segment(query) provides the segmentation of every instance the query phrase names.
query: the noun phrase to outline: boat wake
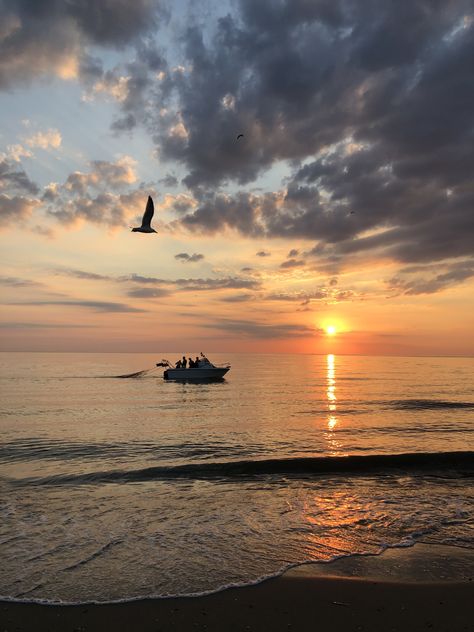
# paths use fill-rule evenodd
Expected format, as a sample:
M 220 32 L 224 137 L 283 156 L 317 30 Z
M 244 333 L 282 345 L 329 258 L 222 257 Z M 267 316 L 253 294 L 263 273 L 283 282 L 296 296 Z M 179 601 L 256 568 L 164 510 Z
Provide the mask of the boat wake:
M 152 373 L 156 371 L 156 368 L 151 368 L 153 369 L 148 369 L 128 374 L 119 375 L 113 376 L 107 376 L 109 377 L 122 379 L 131 378 L 141 378 L 151 374 Z

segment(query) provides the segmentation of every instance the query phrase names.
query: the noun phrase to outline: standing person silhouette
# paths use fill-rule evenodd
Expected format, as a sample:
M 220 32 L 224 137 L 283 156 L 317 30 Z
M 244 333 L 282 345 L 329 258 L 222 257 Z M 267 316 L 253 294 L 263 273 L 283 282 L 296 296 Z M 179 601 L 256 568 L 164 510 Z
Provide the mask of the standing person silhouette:
M 183 356 L 181 363 L 182 368 L 186 368 L 187 362 L 187 360 L 185 356 Z

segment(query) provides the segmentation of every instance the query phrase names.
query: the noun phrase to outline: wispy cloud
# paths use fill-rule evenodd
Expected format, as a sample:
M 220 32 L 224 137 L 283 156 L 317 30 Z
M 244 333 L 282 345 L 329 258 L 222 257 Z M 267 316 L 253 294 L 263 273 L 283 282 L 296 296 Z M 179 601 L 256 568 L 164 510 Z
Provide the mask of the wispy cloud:
M 303 260 L 299 260 L 292 258 L 291 258 L 284 261 L 280 264 L 280 268 L 287 269 L 301 267 L 305 265 L 305 261 Z
M 0 275 L 0 285 L 18 288 L 29 287 L 29 288 L 36 287 L 41 287 L 45 284 L 39 282 L 21 278 L 15 277 L 8 277 Z
M 140 288 L 135 288 L 128 290 L 127 295 L 134 298 L 147 298 L 145 299 L 154 298 L 161 298 L 170 296 L 172 293 L 171 291 L 166 289 L 161 288 L 145 287 Z
M 67 276 L 80 279 L 91 280 L 110 280 L 113 278 L 111 276 L 94 273 L 77 269 L 67 268 L 55 268 L 54 272 L 63 276 Z
M 179 261 L 191 263 L 193 262 L 197 262 L 203 259 L 204 259 L 204 255 L 202 254 L 195 253 L 191 255 L 187 253 L 183 252 L 184 253 L 179 253 L 175 255 L 175 259 L 179 260 Z
M 27 306 L 54 306 L 90 308 L 98 312 L 113 313 L 144 312 L 147 310 L 133 307 L 124 303 L 103 301 L 81 300 L 60 300 L 53 301 L 39 300 L 37 301 L 11 302 L 7 303 L 8 305 Z
M 443 273 L 431 266 L 422 266 L 401 270 L 398 276 L 391 279 L 388 283 L 389 289 L 396 295 L 403 294 L 410 295 L 433 294 L 453 287 L 474 276 L 474 262 L 468 260 L 454 263 L 445 267 Z
M 181 290 L 203 291 L 225 289 L 253 289 L 259 287 L 260 282 L 254 279 L 248 279 L 236 277 L 228 277 L 224 278 L 212 279 L 213 278 L 203 279 L 199 278 L 193 279 L 179 279 L 174 282 Z
M 256 299 L 254 294 L 246 293 L 240 293 L 242 294 L 237 294 L 233 295 L 225 296 L 220 299 L 221 301 L 231 303 L 241 303 L 248 302 Z
M 14 330 L 19 329 L 75 329 L 91 329 L 97 327 L 94 325 L 90 325 L 74 323 L 52 323 L 30 322 L 19 322 L 16 321 L 12 322 L 0 322 L 0 329 L 12 329 Z
M 237 334 L 248 338 L 263 339 L 300 338 L 316 335 L 320 331 L 304 325 L 294 324 L 270 324 L 247 320 L 238 320 L 222 319 L 211 323 L 203 324 L 203 326 L 224 331 L 231 334 Z

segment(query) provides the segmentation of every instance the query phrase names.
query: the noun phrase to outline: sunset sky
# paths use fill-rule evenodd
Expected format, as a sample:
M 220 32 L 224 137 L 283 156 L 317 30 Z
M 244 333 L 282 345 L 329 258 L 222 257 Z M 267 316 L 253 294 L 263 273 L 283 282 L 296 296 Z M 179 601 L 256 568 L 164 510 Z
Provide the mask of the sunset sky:
M 242 0 L 197 2 L 149 0 L 0 0 L 0 129 L 1 349 L 9 351 L 174 351 L 186 353 L 226 351 L 424 355 L 474 355 L 474 13 L 472 0 Z M 149 194 L 155 199 L 154 235 L 132 233 L 129 227 L 139 225 Z

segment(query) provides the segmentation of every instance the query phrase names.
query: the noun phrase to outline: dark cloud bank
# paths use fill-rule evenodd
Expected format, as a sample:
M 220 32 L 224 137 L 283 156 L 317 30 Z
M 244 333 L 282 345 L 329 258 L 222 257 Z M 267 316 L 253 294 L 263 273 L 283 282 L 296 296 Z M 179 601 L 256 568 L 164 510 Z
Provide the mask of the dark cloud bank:
M 426 263 L 473 255 L 474 224 L 472 171 L 474 166 L 474 82 L 471 75 L 474 56 L 473 6 L 471 2 L 423 0 L 400 2 L 363 0 L 320 2 L 239 0 L 236 12 L 218 20 L 213 37 L 207 37 L 198 26 L 188 27 L 183 36 L 185 64 L 193 69 L 171 77 L 161 98 L 174 95 L 186 134 L 174 135 L 156 121 L 155 140 L 164 156 L 182 163 L 189 170 L 184 182 L 193 190 L 199 205 L 178 220 L 189 230 L 213 233 L 231 227 L 244 235 L 315 239 L 318 243 L 309 255 L 348 261 L 352 255 L 381 255 L 403 262 Z M 229 183 L 248 184 L 276 162 L 286 160 L 293 171 L 285 190 L 257 195 L 243 191 L 231 195 L 215 189 Z M 234 130 L 245 130 L 245 138 L 236 144 Z
M 184 180 L 198 204 L 179 213 L 175 224 L 194 232 L 215 233 L 231 228 L 248 237 L 307 239 L 317 242 L 304 256 L 330 262 L 334 269 L 358 257 L 380 256 L 419 266 L 419 272 L 394 278 L 391 285 L 406 293 L 435 292 L 470 276 L 474 228 L 474 82 L 471 75 L 474 56 L 474 14 L 472 0 L 322 0 L 311 2 L 304 0 L 237 0 L 230 13 L 220 19 L 186 22 L 178 36 L 182 67 L 174 70 L 160 44 L 158 25 L 165 17 L 158 1 L 81 1 L 68 3 L 3 0 L 0 5 L 3 28 L 0 40 L 0 88 L 41 75 L 71 52 L 80 59 L 80 76 L 87 86 L 98 80 L 112 85 L 125 72 L 129 88 L 113 128 L 118 132 L 142 125 L 149 131 L 162 159 L 177 162 L 187 171 Z M 286 162 L 289 176 L 279 192 L 235 191 L 235 185 L 248 186 L 274 164 Z M 107 72 L 90 46 L 116 48 L 134 46 L 135 59 Z M 8 166 L 1 176 L 8 185 L 35 193 L 27 175 Z M 96 221 L 96 208 L 107 206 L 108 200 L 102 197 L 75 211 Z M 282 266 L 289 268 L 305 264 L 295 253 Z M 10 199 L 1 198 L 3 218 L 12 213 Z M 426 266 L 435 263 L 445 267 L 427 275 Z M 25 216 L 29 211 L 17 196 L 15 204 Z M 453 259 L 465 262 L 453 268 Z
M 99 59 L 91 57 L 89 51 L 90 47 L 121 49 L 132 44 L 143 47 L 143 40 L 155 30 L 164 16 L 161 3 L 156 0 L 82 0 L 67 1 L 46 0 L 0 0 L 0 88 L 10 88 L 19 83 L 30 81 L 55 71 L 61 76 L 61 69 L 73 59 L 80 67 L 80 72 L 84 77 L 88 75 L 102 76 L 102 65 Z

